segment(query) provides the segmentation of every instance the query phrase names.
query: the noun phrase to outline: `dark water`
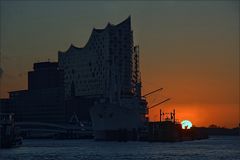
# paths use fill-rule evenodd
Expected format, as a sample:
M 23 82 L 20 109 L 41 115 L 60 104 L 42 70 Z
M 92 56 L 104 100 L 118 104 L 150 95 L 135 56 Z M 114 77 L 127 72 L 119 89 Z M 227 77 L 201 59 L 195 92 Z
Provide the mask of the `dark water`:
M 240 137 L 220 136 L 222 137 L 211 137 L 206 140 L 190 141 L 186 142 L 170 143 L 161 143 L 157 142 L 153 143 L 145 142 L 96 142 L 92 140 L 25 140 L 23 146 L 18 148 L 8 149 L 4 149 L 0 150 L 0 160 L 69 160 L 80 160 L 84 159 L 89 160 L 133 160 L 137 159 L 144 160 L 187 160 L 191 159 L 196 160 L 235 160 L 240 159 Z

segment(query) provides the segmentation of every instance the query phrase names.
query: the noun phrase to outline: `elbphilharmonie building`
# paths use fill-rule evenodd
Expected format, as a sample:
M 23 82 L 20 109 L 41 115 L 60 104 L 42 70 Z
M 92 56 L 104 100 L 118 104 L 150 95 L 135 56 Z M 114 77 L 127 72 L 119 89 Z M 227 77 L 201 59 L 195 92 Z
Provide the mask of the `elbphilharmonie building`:
M 138 46 L 134 46 L 133 39 L 133 32 L 131 29 L 131 17 L 116 25 L 108 23 L 104 29 L 93 29 L 90 37 L 87 43 L 82 49 L 71 45 L 66 52 L 59 52 L 59 68 L 64 71 L 64 78 L 65 98 L 68 99 L 72 97 L 83 97 L 87 99 L 92 98 L 94 102 L 89 109 L 91 114 L 91 119 L 93 123 L 93 128 L 95 132 L 95 138 L 100 139 L 113 138 L 117 136 L 119 130 L 125 130 L 129 132 L 135 131 L 142 127 L 145 119 L 146 109 L 146 101 L 142 100 L 141 93 L 141 86 L 139 66 L 139 51 Z
M 79 48 L 72 45 L 69 48 L 66 52 L 59 52 L 58 56 L 59 58 L 59 67 L 64 70 L 65 94 L 66 99 L 72 95 L 79 96 L 97 96 L 105 98 L 110 98 L 114 99 L 120 95 L 133 94 L 134 85 L 138 78 L 138 73 L 133 71 L 135 62 L 134 64 L 133 60 L 134 54 L 138 54 L 134 52 L 133 39 L 133 33 L 131 29 L 131 22 L 130 17 L 117 25 L 115 25 L 108 23 L 104 29 L 93 29 L 90 37 L 87 43 L 83 48 Z

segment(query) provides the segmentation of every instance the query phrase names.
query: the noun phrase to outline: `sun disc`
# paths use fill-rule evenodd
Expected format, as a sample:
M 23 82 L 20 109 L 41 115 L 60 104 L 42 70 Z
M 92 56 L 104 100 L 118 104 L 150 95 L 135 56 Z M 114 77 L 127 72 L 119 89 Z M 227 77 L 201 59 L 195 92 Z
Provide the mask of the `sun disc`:
M 184 120 L 181 122 L 182 128 L 183 129 L 190 129 L 192 127 L 192 123 L 188 120 Z

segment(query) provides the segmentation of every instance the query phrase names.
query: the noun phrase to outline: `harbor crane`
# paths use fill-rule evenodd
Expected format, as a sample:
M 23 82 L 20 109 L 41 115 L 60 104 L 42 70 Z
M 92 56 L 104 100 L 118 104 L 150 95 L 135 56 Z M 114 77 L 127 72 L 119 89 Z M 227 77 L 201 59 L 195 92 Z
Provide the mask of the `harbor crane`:
M 163 90 L 163 88 L 159 88 L 159 89 L 152 91 L 142 96 L 142 97 L 146 98 L 147 96 L 159 91 Z
M 148 108 L 149 109 L 151 109 L 158 106 L 159 105 L 166 102 L 170 100 L 170 98 L 168 98 L 164 100 Z
M 159 105 L 166 102 L 170 100 L 170 98 L 168 98 L 152 106 L 147 108 L 147 109 L 151 109 L 158 106 Z M 160 89 L 157 89 L 146 94 L 141 97 L 145 98 L 150 95 L 156 92 L 163 90 L 163 88 L 158 88 Z

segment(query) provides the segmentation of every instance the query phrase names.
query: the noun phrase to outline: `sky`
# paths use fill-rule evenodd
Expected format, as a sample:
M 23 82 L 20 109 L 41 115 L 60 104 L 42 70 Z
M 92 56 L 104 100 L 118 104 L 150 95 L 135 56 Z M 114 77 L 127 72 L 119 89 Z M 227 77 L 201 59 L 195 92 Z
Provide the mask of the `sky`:
M 150 110 L 149 116 L 151 121 L 159 121 L 159 108 L 168 113 L 176 108 L 176 115 L 179 121 L 187 119 L 197 126 L 207 126 L 214 124 L 225 127 L 238 127 L 240 117 L 239 100 L 239 26 L 239 1 L 224 0 L 218 1 L 126 1 L 60 1 L 6 1 L 0 0 L 0 37 L 1 65 L 2 71 L 1 80 L 0 97 L 6 98 L 9 91 L 27 89 L 27 72 L 32 69 L 33 62 L 48 61 L 57 61 L 57 51 L 66 51 L 72 43 L 78 47 L 83 47 L 89 38 L 93 28 L 104 28 L 109 21 L 116 25 L 131 15 L 132 27 L 134 34 L 134 43 L 140 46 L 141 71 L 143 86 L 143 93 L 147 93 L 155 89 L 163 87 L 163 91 L 153 94 L 147 98 L 149 106 L 153 105 L 166 98 L 171 98 L 171 100 Z

